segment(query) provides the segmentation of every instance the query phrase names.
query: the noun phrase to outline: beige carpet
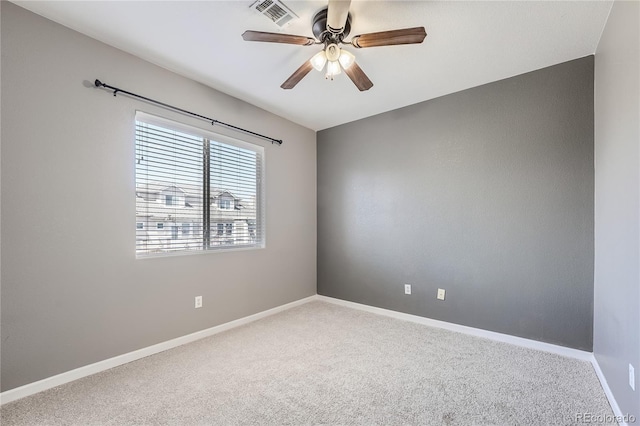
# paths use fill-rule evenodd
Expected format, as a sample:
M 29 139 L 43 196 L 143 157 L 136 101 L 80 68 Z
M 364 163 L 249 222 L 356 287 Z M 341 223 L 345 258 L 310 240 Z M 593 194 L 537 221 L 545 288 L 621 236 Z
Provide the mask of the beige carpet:
M 605 416 L 613 414 L 591 365 L 585 362 L 372 314 L 321 302 L 312 302 L 250 324 L 4 405 L 1 409 L 1 425 L 418 425 L 527 424 L 531 425 L 580 424 L 578 416 L 582 413 Z

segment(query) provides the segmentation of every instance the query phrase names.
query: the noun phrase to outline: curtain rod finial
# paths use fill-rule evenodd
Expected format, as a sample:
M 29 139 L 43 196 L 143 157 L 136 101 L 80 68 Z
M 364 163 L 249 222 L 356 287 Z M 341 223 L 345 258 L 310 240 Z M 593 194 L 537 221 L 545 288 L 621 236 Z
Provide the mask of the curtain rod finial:
M 94 83 L 96 87 L 100 87 L 104 85 L 103 84 L 99 79 L 96 79 Z

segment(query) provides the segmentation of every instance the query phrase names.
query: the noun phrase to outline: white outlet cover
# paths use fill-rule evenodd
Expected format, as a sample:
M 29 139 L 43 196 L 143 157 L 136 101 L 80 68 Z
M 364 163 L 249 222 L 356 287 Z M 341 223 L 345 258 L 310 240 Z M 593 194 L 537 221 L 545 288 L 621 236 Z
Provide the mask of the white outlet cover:
M 443 289 L 438 289 L 437 294 L 437 299 L 441 300 L 445 300 L 445 290 Z
M 405 293 L 405 294 L 410 295 L 412 290 L 411 291 L 411 286 L 410 284 L 406 284 L 404 285 Z
M 195 299 L 195 308 L 201 308 L 202 306 L 202 296 L 196 296 Z
M 631 363 L 630 365 L 629 363 L 629 384 L 631 388 L 635 391 L 635 375 L 634 368 Z

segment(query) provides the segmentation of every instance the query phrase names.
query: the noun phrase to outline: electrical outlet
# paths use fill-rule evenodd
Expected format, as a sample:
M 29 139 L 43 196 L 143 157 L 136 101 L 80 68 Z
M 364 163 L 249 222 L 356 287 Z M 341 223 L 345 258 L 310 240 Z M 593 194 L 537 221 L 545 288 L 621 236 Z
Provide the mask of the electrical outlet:
M 405 284 L 404 287 L 405 294 L 408 295 L 412 294 L 411 285 L 409 284 Z
M 630 365 L 629 363 L 629 385 L 635 392 L 635 375 L 634 368 L 631 363 Z
M 202 296 L 196 296 L 195 299 L 195 308 L 201 308 L 203 305 Z
M 437 294 L 437 299 L 441 300 L 445 300 L 445 290 L 443 289 L 438 289 Z

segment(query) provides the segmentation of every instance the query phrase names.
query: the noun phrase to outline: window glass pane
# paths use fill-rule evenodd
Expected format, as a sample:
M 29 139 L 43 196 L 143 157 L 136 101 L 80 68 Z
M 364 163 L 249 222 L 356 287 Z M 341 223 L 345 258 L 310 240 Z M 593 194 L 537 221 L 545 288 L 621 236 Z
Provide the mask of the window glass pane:
M 178 234 L 178 224 L 193 221 L 201 221 L 202 213 L 202 163 L 202 137 L 169 129 L 156 125 L 137 121 L 136 128 L 136 219 L 158 222 L 157 227 L 145 231 L 137 230 L 137 254 L 162 253 L 198 249 L 202 248 L 202 236 L 190 234 Z
M 212 222 L 223 222 L 227 224 L 223 234 L 219 233 L 220 238 L 211 243 L 218 245 L 234 245 L 253 244 L 258 241 L 254 225 L 259 221 L 259 201 L 262 160 L 260 153 L 241 147 L 232 146 L 219 142 L 211 141 L 210 169 L 211 191 L 212 196 L 218 197 L 218 209 L 211 209 L 210 213 Z M 250 231 L 250 224 L 254 224 L 253 236 Z
M 137 255 L 222 248 L 261 247 L 264 243 L 262 204 L 261 196 L 262 190 L 263 148 L 144 114 L 138 112 L 136 119 L 136 249 Z M 204 196 L 209 197 L 205 205 Z

